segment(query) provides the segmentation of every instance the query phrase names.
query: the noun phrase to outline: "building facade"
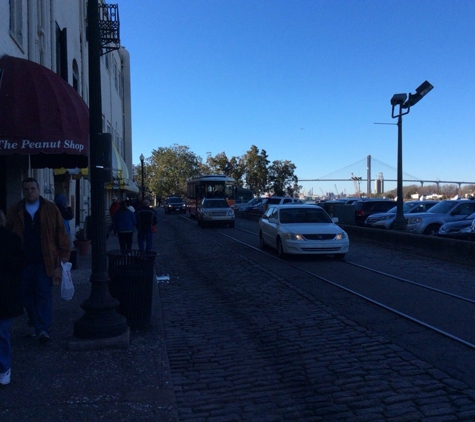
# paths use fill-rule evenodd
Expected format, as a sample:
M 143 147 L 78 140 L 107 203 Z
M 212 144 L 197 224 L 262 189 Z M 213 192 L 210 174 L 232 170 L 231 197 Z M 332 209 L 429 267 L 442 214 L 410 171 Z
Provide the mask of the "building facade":
M 0 60 L 8 56 L 36 63 L 50 70 L 74 89 L 77 94 L 85 104 L 89 104 L 88 50 L 87 31 L 87 0 L 0 0 Z M 83 227 L 86 218 L 90 211 L 90 188 L 86 161 L 77 159 L 80 167 L 72 169 L 70 164 L 75 162 L 73 156 L 64 155 L 53 157 L 39 148 L 39 153 L 45 157 L 41 165 L 35 164 L 37 157 L 20 152 L 14 153 L 5 149 L 9 134 L 9 126 L 0 124 L 0 209 L 5 210 L 22 197 L 21 181 L 28 176 L 34 177 L 39 181 L 41 195 L 50 200 L 58 193 L 65 194 L 75 213 L 75 220 L 71 227 Z M 130 60 L 128 52 L 117 44 L 114 48 L 101 56 L 102 131 L 111 133 L 115 154 L 112 160 L 111 182 L 108 189 L 104 189 L 104 202 L 109 204 L 113 196 L 123 197 L 138 194 L 138 189 L 132 181 L 132 156 L 130 70 Z M 13 99 L 2 94 L 2 87 L 6 93 L 6 85 L 10 80 L 0 67 L 0 104 L 8 108 Z M 30 106 L 32 114 L 52 99 L 28 91 L 28 99 L 35 97 Z M 22 119 L 29 121 L 29 111 L 19 118 L 19 126 Z M 66 157 L 63 164 L 61 157 Z

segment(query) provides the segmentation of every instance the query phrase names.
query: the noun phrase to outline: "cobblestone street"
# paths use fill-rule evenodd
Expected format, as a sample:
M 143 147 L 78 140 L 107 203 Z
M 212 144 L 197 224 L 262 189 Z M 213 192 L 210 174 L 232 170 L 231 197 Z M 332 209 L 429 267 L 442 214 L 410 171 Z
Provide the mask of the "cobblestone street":
M 161 270 L 172 277 L 169 283 L 159 285 L 165 328 L 165 336 L 180 421 L 444 421 L 475 420 L 475 392 L 465 384 L 451 377 L 383 338 L 354 323 L 333 310 L 300 294 L 279 277 L 207 240 L 206 234 L 180 219 L 168 218 L 168 224 L 161 225 L 161 237 L 175 241 L 159 246 Z

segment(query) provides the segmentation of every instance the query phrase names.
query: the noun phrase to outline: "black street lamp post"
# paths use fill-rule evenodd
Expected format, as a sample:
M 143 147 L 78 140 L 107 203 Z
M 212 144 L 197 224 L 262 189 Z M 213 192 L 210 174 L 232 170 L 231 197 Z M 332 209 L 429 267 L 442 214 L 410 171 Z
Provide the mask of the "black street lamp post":
M 111 141 L 111 134 L 102 134 L 102 109 L 100 64 L 101 42 L 99 23 L 99 7 L 98 0 L 89 0 L 87 5 L 89 69 L 89 92 L 90 152 L 91 212 L 92 273 L 90 278 L 91 286 L 90 296 L 81 305 L 84 311 L 84 315 L 74 323 L 74 337 L 80 341 L 70 340 L 69 348 L 80 350 L 98 349 L 106 347 L 127 347 L 129 340 L 129 331 L 126 318 L 115 311 L 120 302 L 110 296 L 108 285 L 109 280 L 107 268 L 104 187 L 107 177 L 110 181 Z
M 397 169 L 397 200 L 396 204 L 397 210 L 395 219 L 393 225 L 393 229 L 402 231 L 406 229 L 407 225 L 403 210 L 403 190 L 402 151 L 402 116 L 408 114 L 411 106 L 415 105 L 418 102 L 429 92 L 434 88 L 428 81 L 426 81 L 418 87 L 415 94 L 410 93 L 408 98 L 407 94 L 396 94 L 391 98 L 392 112 L 392 118 L 398 118 L 397 124 L 398 128 Z M 398 107 L 398 111 L 395 115 L 395 108 Z
M 144 160 L 145 158 L 143 154 L 140 155 L 141 167 L 141 182 L 142 202 L 145 198 L 145 194 L 144 177 Z

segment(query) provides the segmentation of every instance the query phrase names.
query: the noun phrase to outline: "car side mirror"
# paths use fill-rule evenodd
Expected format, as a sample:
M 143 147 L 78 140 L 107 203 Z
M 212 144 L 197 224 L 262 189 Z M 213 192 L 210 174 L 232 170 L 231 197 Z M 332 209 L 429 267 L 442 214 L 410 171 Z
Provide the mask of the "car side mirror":
M 332 221 L 335 225 L 336 224 L 339 222 L 339 218 L 337 217 L 332 217 Z

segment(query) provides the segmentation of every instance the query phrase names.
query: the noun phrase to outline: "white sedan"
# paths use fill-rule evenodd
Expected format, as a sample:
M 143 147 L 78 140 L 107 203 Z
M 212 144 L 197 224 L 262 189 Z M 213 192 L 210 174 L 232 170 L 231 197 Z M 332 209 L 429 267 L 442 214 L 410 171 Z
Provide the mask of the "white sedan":
M 261 249 L 270 246 L 277 250 L 277 255 L 282 258 L 287 254 L 332 254 L 337 258 L 342 259 L 349 250 L 349 239 L 347 233 L 337 225 L 338 218 L 331 218 L 321 206 L 312 205 L 296 204 L 294 205 L 282 205 L 270 206 L 259 221 L 259 240 Z

